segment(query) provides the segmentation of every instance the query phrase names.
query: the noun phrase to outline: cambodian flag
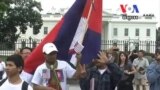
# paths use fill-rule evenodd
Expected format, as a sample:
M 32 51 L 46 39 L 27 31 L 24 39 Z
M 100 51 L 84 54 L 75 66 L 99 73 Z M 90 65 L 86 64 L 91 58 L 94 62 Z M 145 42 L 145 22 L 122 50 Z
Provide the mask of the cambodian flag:
M 25 60 L 25 64 L 24 71 L 26 73 L 33 74 L 38 65 L 42 64 L 45 60 L 44 56 L 42 52 L 43 45 L 48 42 L 52 42 L 57 46 L 58 50 L 58 59 L 63 60 L 70 61 L 71 59 L 74 63 L 74 56 L 75 54 L 74 49 L 77 45 L 77 43 L 79 43 L 83 45 L 84 47 L 82 51 L 82 63 L 88 64 L 89 63 L 93 60 L 92 59 L 96 57 L 98 52 L 99 52 L 101 43 L 101 39 L 102 19 L 102 0 L 76 0 L 74 4 L 73 5 L 64 16 L 60 21 L 52 30 L 43 40 L 34 50 L 30 56 Z

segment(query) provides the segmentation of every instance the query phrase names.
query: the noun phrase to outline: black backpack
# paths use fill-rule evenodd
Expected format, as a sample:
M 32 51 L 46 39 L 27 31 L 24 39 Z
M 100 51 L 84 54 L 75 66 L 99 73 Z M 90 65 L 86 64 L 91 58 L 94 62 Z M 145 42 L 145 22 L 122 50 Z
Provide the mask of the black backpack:
M 23 88 L 20 90 L 28 90 L 28 83 L 24 81 L 21 88 Z M 0 86 L 8 79 L 7 78 L 3 79 L 0 83 Z

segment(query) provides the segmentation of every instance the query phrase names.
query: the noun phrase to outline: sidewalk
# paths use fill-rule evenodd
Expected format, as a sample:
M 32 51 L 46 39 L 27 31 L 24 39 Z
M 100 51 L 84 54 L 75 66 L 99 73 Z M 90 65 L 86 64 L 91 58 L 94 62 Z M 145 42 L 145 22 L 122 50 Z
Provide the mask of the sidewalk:
M 68 79 L 68 90 L 82 90 L 80 88 L 77 80 L 70 79 L 69 81 Z M 149 90 L 149 86 L 147 85 L 146 87 L 148 88 L 145 90 Z M 134 85 L 134 90 L 136 90 L 135 86 Z M 141 89 L 142 90 L 142 86 Z M 115 90 L 116 90 L 116 89 L 115 88 Z
M 76 84 L 72 85 L 69 85 L 69 90 L 80 90 L 80 89 L 79 85 L 74 85 Z M 147 86 L 147 90 L 149 90 L 149 86 Z M 134 86 L 134 90 L 137 90 L 135 88 Z M 140 89 L 142 90 L 142 88 Z

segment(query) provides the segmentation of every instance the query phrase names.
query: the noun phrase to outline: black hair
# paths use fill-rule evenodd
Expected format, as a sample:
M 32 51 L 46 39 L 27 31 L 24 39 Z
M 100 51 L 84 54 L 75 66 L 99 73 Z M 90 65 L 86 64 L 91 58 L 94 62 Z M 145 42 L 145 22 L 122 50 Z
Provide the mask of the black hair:
M 22 67 L 23 70 L 24 65 L 24 61 L 21 56 L 22 55 L 15 54 L 10 56 L 9 56 L 6 61 L 10 61 L 13 62 L 16 66 L 17 67 Z
M 117 43 L 113 43 L 113 46 L 117 46 Z
M 20 53 L 22 53 L 24 49 L 27 49 L 31 51 L 32 53 L 32 48 L 29 47 L 25 47 L 20 49 Z
M 136 53 L 137 53 L 137 50 L 135 49 L 131 52 Z
M 145 51 L 143 50 L 139 50 L 139 52 L 143 53 L 143 55 L 145 55 Z

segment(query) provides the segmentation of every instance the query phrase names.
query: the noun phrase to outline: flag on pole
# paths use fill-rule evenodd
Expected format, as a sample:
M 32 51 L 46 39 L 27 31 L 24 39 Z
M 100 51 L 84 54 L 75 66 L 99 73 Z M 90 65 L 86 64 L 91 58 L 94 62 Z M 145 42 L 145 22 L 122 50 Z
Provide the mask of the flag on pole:
M 74 4 L 72 6 L 64 16 L 51 31 L 43 40 L 34 50 L 29 57 L 25 60 L 25 64 L 24 71 L 26 73 L 33 74 L 38 65 L 42 64 L 45 60 L 42 50 L 44 44 L 49 42 L 53 42 L 56 46 L 58 50 L 58 53 L 57 58 L 61 60 L 71 61 L 69 60 L 75 61 L 74 56 L 75 58 L 75 52 L 79 52 L 81 51 L 83 57 L 82 58 L 82 63 L 88 64 L 89 63 L 93 60 L 92 59 L 96 57 L 98 52 L 99 52 L 101 43 L 101 39 L 102 19 L 102 0 L 76 0 Z

